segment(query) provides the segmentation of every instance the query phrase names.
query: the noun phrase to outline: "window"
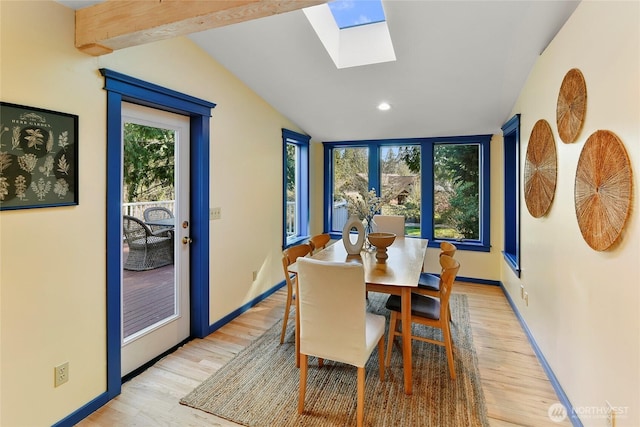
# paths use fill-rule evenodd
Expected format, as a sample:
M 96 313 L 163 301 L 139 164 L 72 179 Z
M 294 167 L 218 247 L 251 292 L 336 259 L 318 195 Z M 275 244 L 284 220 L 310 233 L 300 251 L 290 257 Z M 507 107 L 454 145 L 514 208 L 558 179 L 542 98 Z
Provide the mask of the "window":
M 339 237 L 347 215 L 346 203 L 349 193 L 362 194 L 372 188 L 383 199 L 382 214 L 397 214 L 406 216 L 406 235 L 429 239 L 429 246 L 438 247 L 441 240 L 453 240 L 460 249 L 483 251 L 490 251 L 489 171 L 489 151 L 491 135 L 368 141 L 333 142 L 325 144 L 325 228 Z
M 381 214 L 386 215 L 403 215 L 405 219 L 405 234 L 410 236 L 421 237 L 421 197 L 420 156 L 420 146 L 406 146 L 392 145 L 380 147 L 380 167 L 381 171 L 380 184 L 380 193 L 382 200 Z
M 515 115 L 502 127 L 504 143 L 504 245 L 503 256 L 516 275 L 520 278 L 520 207 L 519 203 L 520 185 L 520 166 L 519 168 L 520 156 L 519 150 L 520 142 L 520 115 Z
M 283 147 L 283 199 L 284 203 L 283 210 L 283 246 L 287 247 L 300 242 L 308 237 L 309 209 L 309 137 L 289 130 L 282 129 Z
M 381 22 L 385 22 L 385 15 L 381 0 L 375 0 L 357 1 L 349 0 L 334 0 L 327 3 L 339 29 L 351 28 L 363 25 Z
M 472 240 L 478 241 L 480 234 L 480 190 L 480 181 L 479 177 L 480 165 L 480 144 L 465 144 L 435 143 L 434 148 L 433 162 L 434 226 L 434 238 L 439 239 Z
M 344 147 L 336 148 L 332 153 L 332 168 L 333 172 L 332 181 L 331 226 L 330 230 L 342 230 L 349 216 L 348 209 L 349 202 L 360 197 L 365 198 L 369 188 L 369 152 L 367 147 Z
M 382 2 L 378 0 L 336 0 L 331 2 L 317 5 L 302 9 L 307 19 L 324 47 L 338 69 L 387 62 L 396 60 L 395 53 L 389 29 L 386 21 Z

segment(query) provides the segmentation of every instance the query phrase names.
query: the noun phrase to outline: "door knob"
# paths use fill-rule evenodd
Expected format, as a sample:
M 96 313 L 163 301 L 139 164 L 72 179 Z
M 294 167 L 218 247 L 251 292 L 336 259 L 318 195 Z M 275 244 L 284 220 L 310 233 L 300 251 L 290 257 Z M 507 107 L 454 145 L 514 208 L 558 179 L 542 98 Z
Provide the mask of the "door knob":
M 182 243 L 186 245 L 191 243 L 192 241 L 193 240 L 189 237 L 186 236 L 182 238 Z

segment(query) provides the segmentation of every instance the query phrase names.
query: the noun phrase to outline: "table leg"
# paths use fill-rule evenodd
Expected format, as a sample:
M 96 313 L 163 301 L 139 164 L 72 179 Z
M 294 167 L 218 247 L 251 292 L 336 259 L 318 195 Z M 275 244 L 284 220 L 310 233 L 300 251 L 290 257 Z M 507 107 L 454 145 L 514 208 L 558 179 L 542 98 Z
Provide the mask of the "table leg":
M 401 322 L 402 326 L 403 364 L 404 380 L 405 394 L 412 395 L 412 352 L 411 329 L 411 289 L 403 286 L 401 296 Z

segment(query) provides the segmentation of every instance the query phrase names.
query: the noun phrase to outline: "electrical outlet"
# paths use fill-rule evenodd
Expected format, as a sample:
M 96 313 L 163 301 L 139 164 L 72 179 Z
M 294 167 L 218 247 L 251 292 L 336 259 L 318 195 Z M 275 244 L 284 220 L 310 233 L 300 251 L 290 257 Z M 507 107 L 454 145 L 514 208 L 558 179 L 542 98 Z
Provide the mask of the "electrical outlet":
M 210 220 L 217 220 L 221 219 L 221 208 L 219 207 L 213 207 L 215 208 L 210 208 Z
M 253 274 L 253 280 L 254 282 L 257 278 L 257 274 L 258 275 L 257 271 L 253 271 L 252 276 Z
M 530 305 L 529 304 L 528 292 L 524 292 L 524 298 L 526 306 Z
M 54 387 L 57 387 L 65 383 L 69 380 L 69 361 L 55 367 L 54 368 Z
M 521 285 L 521 299 L 524 299 L 525 291 L 524 285 L 522 283 Z

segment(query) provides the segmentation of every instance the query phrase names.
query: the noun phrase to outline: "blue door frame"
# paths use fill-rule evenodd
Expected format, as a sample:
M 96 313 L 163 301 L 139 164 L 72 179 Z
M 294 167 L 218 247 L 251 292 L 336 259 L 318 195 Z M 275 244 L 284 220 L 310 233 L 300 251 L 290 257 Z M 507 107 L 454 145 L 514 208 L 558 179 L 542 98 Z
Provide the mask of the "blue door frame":
M 191 246 L 190 267 L 191 337 L 205 337 L 209 332 L 209 275 L 208 271 L 209 249 L 209 145 L 211 111 L 215 104 L 161 87 L 106 69 L 100 69 L 101 74 L 105 77 L 105 89 L 107 93 L 107 169 L 118 173 L 107 173 L 107 393 L 110 400 L 121 392 L 121 289 L 120 280 L 121 268 L 121 195 L 122 189 L 121 174 L 123 157 L 121 139 L 121 105 L 124 101 L 191 117 L 190 160 L 191 165 L 190 182 L 191 198 L 190 207 L 191 215 L 190 236 L 193 240 Z
M 210 122 L 211 110 L 215 104 L 106 69 L 100 69 L 100 73 L 104 76 L 107 95 L 107 161 L 106 245 L 107 371 L 107 390 L 80 408 L 56 423 L 53 427 L 73 426 L 121 393 L 121 254 L 122 238 L 121 221 L 122 179 L 121 175 L 123 154 L 121 139 L 122 102 L 129 102 L 190 117 L 190 209 L 191 215 L 190 236 L 193 240 L 190 251 L 190 297 L 191 313 L 190 317 L 191 337 L 203 337 L 209 334 L 209 161 Z

